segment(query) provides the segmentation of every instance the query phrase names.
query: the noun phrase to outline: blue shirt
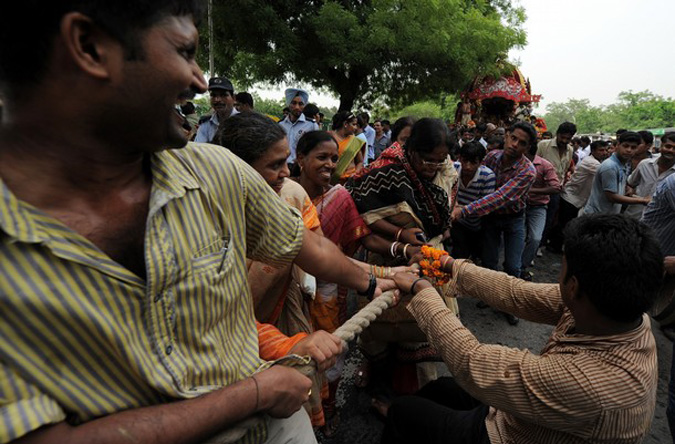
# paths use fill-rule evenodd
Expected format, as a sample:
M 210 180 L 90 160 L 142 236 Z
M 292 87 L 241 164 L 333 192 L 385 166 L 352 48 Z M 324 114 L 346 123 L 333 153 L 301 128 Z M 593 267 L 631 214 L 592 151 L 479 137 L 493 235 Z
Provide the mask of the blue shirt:
M 212 143 L 213 140 L 217 132 L 219 125 L 217 114 L 214 112 L 210 119 L 199 126 L 195 139 L 195 142 L 200 143 Z M 232 108 L 231 116 L 240 113 L 234 108 Z
M 283 128 L 287 135 L 288 140 L 291 153 L 287 160 L 288 163 L 295 163 L 297 142 L 304 133 L 319 130 L 319 126 L 313 121 L 308 121 L 304 115 L 305 114 L 301 114 L 295 122 L 291 122 L 290 116 L 288 116 L 278 124 Z
M 364 130 L 365 138 L 366 136 L 367 150 L 366 161 L 370 159 L 375 159 L 375 153 L 374 148 L 376 132 L 370 125 L 367 125 Z
M 455 162 L 454 165 L 459 175 L 458 182 L 458 187 L 456 199 L 458 205 L 465 206 L 471 203 L 491 194 L 495 191 L 496 183 L 496 177 L 493 171 L 484 165 L 480 165 L 474 176 L 466 186 L 465 186 L 461 177 L 461 162 Z M 457 221 L 472 231 L 478 231 L 481 227 L 480 216 L 468 216 L 462 218 Z
M 675 255 L 675 174 L 669 176 L 658 185 L 651 201 L 647 206 L 644 212 L 641 221 L 654 230 L 656 236 L 660 244 L 662 252 L 665 256 L 671 256 Z
M 585 214 L 601 213 L 604 214 L 619 214 L 621 209 L 621 204 L 610 202 L 605 195 L 605 191 L 620 195 L 625 195 L 625 189 L 630 163 L 622 164 L 615 152 L 600 165 L 594 179 L 590 196 L 588 201 L 584 209 Z

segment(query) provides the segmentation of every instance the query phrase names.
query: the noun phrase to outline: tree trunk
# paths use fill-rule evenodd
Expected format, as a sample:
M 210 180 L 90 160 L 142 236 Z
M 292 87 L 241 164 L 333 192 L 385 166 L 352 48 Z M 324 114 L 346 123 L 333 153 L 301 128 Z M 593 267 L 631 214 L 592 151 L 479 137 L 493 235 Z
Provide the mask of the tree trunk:
M 347 92 L 349 93 L 341 93 L 340 96 L 340 104 L 338 110 L 339 111 L 352 111 L 352 110 L 355 100 L 354 94 L 351 92 Z

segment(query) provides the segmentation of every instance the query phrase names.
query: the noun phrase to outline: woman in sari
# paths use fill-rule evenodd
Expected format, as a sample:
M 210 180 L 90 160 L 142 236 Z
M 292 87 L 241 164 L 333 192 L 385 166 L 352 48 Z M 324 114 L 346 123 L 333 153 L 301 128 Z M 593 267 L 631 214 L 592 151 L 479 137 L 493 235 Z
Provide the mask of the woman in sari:
M 358 121 L 356 116 L 352 112 L 341 111 L 334 115 L 332 123 L 332 135 L 335 139 L 338 145 L 338 161 L 332 179 L 332 183 L 343 183 L 347 180 L 354 174 L 362 169 L 364 160 L 366 143 L 363 140 L 355 136 L 358 126 Z
M 269 360 L 276 359 L 289 353 L 305 354 L 307 342 L 315 340 L 330 341 L 334 339 L 324 337 L 327 333 L 313 329 L 310 320 L 309 303 L 315 292 L 316 280 L 294 265 L 276 267 L 255 261 L 249 261 L 249 280 L 258 327 L 261 358 Z M 216 141 L 229 149 L 256 170 L 283 200 L 301 212 L 305 226 L 310 230 L 321 233 L 320 223 L 316 209 L 302 187 L 288 178 L 289 173 L 286 161 L 290 153 L 285 131 L 268 117 L 255 113 L 242 113 L 224 120 L 217 133 Z M 325 424 L 321 400 L 321 395 L 324 384 L 321 374 L 317 373 L 312 377 L 313 385 L 307 409 L 313 426 L 318 427 Z M 280 336 L 279 331 L 290 338 Z
M 322 226 L 323 234 L 342 249 L 345 254 L 351 258 L 360 246 L 384 256 L 400 256 L 405 252 L 411 258 L 420 248 L 415 248 L 401 244 L 397 245 L 372 233 L 362 219 L 348 191 L 341 185 L 331 185 L 331 179 L 339 162 L 338 155 L 338 143 L 330 132 L 315 131 L 303 134 L 298 143 L 296 154 L 300 171 L 298 181 L 307 192 L 317 209 Z M 318 281 L 316 297 L 312 303 L 311 314 L 314 328 L 332 332 L 346 320 L 346 305 L 347 289 L 341 288 L 334 284 Z M 338 380 L 330 383 L 329 399 L 324 402 L 327 425 L 333 420 L 333 433 L 338 420 L 334 404 Z M 388 277 L 409 267 L 373 267 L 359 262 L 360 266 L 367 268 L 378 277 Z
M 413 245 L 427 243 L 436 248 L 442 248 L 444 240 L 449 237 L 450 217 L 456 191 L 457 174 L 448 155 L 452 144 L 448 128 L 441 120 L 425 118 L 417 121 L 411 129 L 410 136 L 402 147 L 397 141 L 390 147 L 369 167 L 354 175 L 346 184 L 363 219 L 371 230 L 384 238 Z M 375 366 L 370 369 L 375 373 L 378 366 L 381 371 L 392 366 L 383 364 L 389 356 L 390 344 L 396 344 L 398 375 L 393 381 L 397 392 L 404 393 L 412 392 L 436 377 L 435 364 L 428 362 L 437 358 L 410 314 L 406 310 L 403 303 L 395 309 L 389 310 L 374 322 L 361 336 L 361 343 L 364 353 Z M 401 263 L 382 256 L 371 255 L 368 262 L 389 265 Z M 380 387 L 376 396 L 386 404 L 391 389 Z M 447 298 L 446 302 L 452 311 L 458 314 L 458 308 L 454 298 Z M 411 364 L 406 367 L 403 362 Z

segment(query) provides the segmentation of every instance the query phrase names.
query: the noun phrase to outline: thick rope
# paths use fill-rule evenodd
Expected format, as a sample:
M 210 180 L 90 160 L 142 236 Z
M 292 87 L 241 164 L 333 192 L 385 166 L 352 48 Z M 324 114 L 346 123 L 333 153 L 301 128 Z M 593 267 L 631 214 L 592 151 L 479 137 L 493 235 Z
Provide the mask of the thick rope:
M 343 346 L 346 347 L 346 343 L 351 341 L 365 329 L 380 315 L 388 308 L 392 306 L 394 302 L 394 295 L 393 291 L 388 291 L 373 300 L 333 333 L 343 341 Z M 248 430 L 262 424 L 266 421 L 265 416 L 261 415 L 256 415 L 236 424 L 229 429 L 224 431 L 208 440 L 203 444 L 230 444 L 235 442 L 242 438 Z M 314 371 L 314 363 L 307 365 L 293 366 L 298 370 L 305 375 L 310 374 Z

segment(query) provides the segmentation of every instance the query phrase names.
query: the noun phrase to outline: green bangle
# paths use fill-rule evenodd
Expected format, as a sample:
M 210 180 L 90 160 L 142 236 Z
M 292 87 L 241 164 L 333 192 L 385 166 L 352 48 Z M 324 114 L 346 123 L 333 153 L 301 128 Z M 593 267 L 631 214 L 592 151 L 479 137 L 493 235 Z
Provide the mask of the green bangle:
M 414 290 L 417 283 L 426 279 L 423 278 L 421 277 L 417 279 L 413 282 L 413 283 L 410 288 L 410 294 L 415 295 L 415 294 Z

